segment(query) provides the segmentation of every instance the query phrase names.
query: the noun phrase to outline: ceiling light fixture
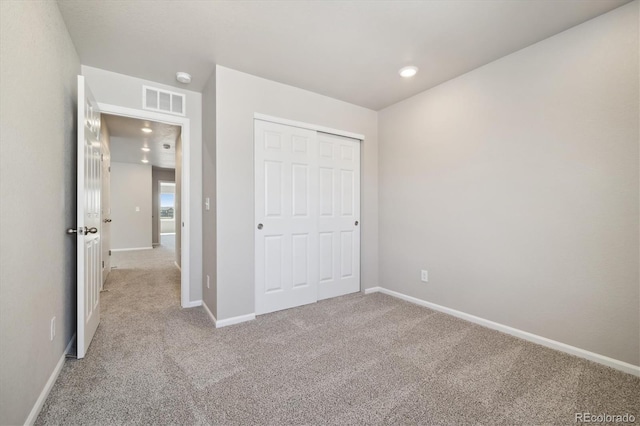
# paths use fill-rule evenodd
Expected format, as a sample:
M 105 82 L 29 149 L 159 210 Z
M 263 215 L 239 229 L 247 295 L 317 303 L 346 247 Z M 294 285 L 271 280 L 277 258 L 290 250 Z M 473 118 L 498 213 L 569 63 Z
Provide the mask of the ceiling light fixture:
M 399 74 L 404 78 L 409 78 L 414 76 L 418 72 L 418 68 L 414 66 L 408 66 L 404 67 L 399 70 Z
M 191 75 L 185 72 L 177 72 L 176 75 L 176 80 L 181 83 L 185 84 L 189 84 L 190 83 L 192 79 Z
M 140 129 L 143 131 L 141 132 L 147 133 L 151 133 L 153 130 L 147 127 Z
M 142 159 L 141 162 L 146 164 L 146 163 L 150 162 L 146 159 Z
M 141 150 L 145 152 L 149 152 L 150 150 L 150 148 L 148 147 L 142 147 Z

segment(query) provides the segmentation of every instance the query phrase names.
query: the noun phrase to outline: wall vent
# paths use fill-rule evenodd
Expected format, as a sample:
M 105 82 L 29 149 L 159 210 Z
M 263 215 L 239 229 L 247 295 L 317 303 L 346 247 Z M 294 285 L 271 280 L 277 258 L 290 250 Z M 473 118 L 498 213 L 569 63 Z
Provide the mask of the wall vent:
M 143 109 L 185 116 L 185 95 L 148 86 L 143 86 Z

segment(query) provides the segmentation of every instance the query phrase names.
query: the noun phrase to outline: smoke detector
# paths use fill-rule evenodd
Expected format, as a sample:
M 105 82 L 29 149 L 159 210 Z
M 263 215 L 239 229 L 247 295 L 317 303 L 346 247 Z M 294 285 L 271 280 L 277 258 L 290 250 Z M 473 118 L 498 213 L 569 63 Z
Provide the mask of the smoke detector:
M 190 74 L 185 72 L 177 72 L 176 75 L 176 80 L 181 83 L 185 84 L 189 84 L 191 82 L 192 78 Z

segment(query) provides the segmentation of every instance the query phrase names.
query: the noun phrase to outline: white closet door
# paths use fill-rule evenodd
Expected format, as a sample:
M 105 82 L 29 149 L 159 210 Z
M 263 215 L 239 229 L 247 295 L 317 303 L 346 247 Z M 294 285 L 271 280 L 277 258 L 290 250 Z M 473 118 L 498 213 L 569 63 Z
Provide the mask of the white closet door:
M 360 289 L 360 141 L 330 134 L 318 133 L 319 155 L 319 273 L 318 296 L 319 300 L 356 292 Z
M 255 206 L 256 230 L 255 234 L 256 314 L 262 314 L 306 304 L 317 302 L 318 264 L 318 239 L 317 201 L 318 175 L 317 133 L 313 131 L 259 120 L 255 120 Z

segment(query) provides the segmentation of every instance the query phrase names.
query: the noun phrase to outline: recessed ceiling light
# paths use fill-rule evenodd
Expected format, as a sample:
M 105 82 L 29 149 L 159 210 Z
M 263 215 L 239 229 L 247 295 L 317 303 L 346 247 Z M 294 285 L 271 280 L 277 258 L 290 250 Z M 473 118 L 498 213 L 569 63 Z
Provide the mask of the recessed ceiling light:
M 176 75 L 176 80 L 181 83 L 185 84 L 189 84 L 190 83 L 192 78 L 191 75 L 185 72 L 177 72 Z
M 147 133 L 151 133 L 152 131 L 152 129 L 146 127 L 141 129 L 143 131 L 141 132 Z
M 142 159 L 141 162 L 143 163 L 147 163 L 150 162 L 146 159 Z
M 150 148 L 148 147 L 142 147 L 141 150 L 145 152 L 149 152 L 150 150 Z
M 418 68 L 414 66 L 407 66 L 402 68 L 399 70 L 399 74 L 403 77 L 408 78 L 412 77 L 417 74 Z

